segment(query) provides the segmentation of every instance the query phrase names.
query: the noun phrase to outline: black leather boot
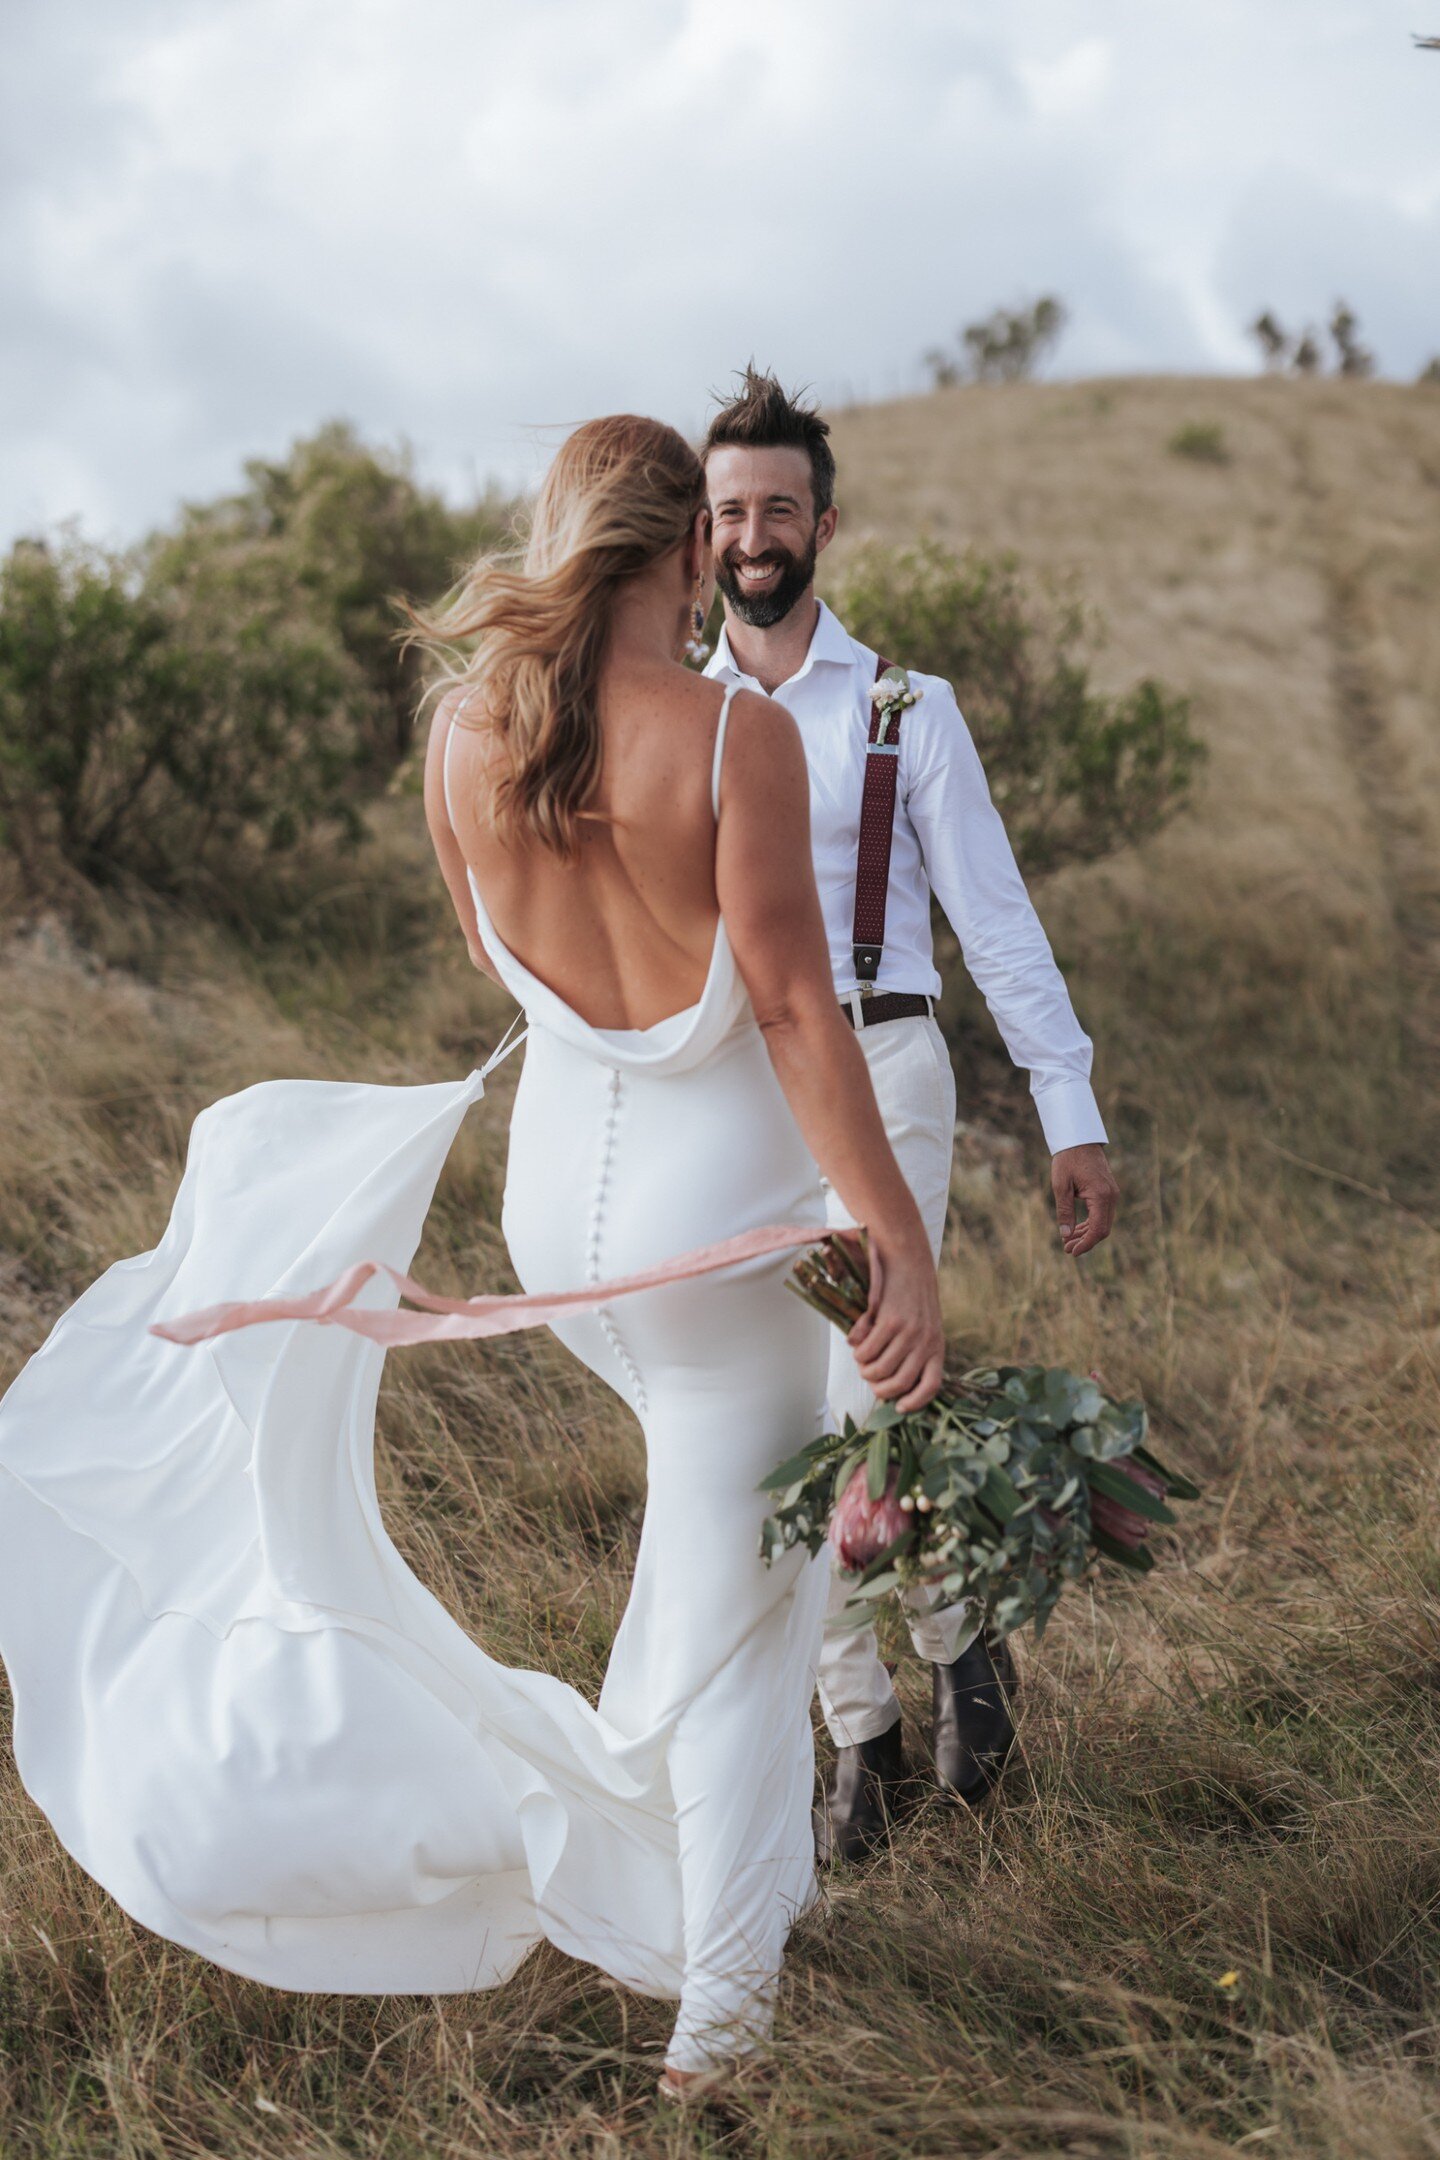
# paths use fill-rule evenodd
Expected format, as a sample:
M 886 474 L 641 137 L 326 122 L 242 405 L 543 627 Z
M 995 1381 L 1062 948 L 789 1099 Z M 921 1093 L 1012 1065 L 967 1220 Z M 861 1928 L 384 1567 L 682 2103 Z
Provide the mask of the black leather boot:
M 952 1664 L 933 1664 L 933 1749 L 936 1780 L 942 1792 L 969 1805 L 979 1805 L 994 1790 L 1014 1742 L 1015 1728 L 1011 1708 L 1018 1684 L 1012 1655 L 1006 1642 L 990 1644 L 982 1633 Z
M 899 1718 L 889 1729 L 871 1739 L 839 1749 L 832 1783 L 814 1814 L 817 1857 L 822 1866 L 836 1859 L 854 1863 L 869 1856 L 885 1841 L 893 1824 L 906 1812 L 913 1795 Z

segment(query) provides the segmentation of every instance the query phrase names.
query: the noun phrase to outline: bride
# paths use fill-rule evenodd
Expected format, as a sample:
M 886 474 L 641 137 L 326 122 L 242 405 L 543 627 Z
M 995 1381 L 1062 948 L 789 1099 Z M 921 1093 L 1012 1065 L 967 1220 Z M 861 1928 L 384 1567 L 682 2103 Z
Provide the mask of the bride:
M 768 1225 L 823 1226 L 817 1166 L 871 1236 L 875 1292 L 851 1342 L 873 1392 L 909 1407 L 938 1386 L 942 1343 L 925 1227 L 888 1147 L 856 1039 L 836 1007 L 811 865 L 806 765 L 795 723 L 770 700 L 698 677 L 677 656 L 710 599 L 703 471 L 678 433 L 623 415 L 576 430 L 547 474 L 523 564 L 482 561 L 428 636 L 451 660 L 426 763 L 426 813 L 471 958 L 524 1006 L 529 1040 L 512 1120 L 503 1229 L 527 1294 L 561 1293 L 557 1333 L 632 1407 L 645 1433 L 649 1490 L 631 1594 L 596 1710 L 560 1680 L 493 1661 L 416 1582 L 385 1535 L 373 1494 L 373 1412 L 386 1340 L 407 1339 L 381 1276 L 354 1296 L 354 1331 L 315 1295 L 284 1301 L 366 1258 L 405 1268 L 454 1129 L 484 1082 L 403 1089 L 269 1082 L 202 1113 L 170 1227 L 156 1252 L 117 1265 L 64 1318 L 0 1407 L 0 1640 L 15 1697 L 21 1775 L 70 1851 L 143 1923 L 230 1968 L 280 1986 L 360 1992 L 459 1990 L 498 1983 L 542 1935 L 640 1992 L 679 2000 L 663 2082 L 678 2091 L 751 2052 L 768 2036 L 787 1928 L 812 1895 L 810 1699 L 826 1590 L 825 1568 L 795 1553 L 768 1570 L 758 1555 L 762 1475 L 821 1429 L 826 1327 L 782 1287 L 787 1260 L 758 1237 L 754 1257 L 630 1295 L 616 1281 Z M 237 1292 L 271 1306 L 222 1322 L 185 1331 L 178 1316 Z

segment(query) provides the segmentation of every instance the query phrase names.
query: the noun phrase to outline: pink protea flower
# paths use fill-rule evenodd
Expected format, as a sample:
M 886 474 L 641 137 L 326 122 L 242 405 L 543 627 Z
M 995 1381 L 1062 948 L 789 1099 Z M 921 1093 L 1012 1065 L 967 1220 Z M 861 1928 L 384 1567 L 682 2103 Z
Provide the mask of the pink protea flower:
M 1091 1528 L 1103 1532 L 1127 1550 L 1134 1551 L 1141 1546 L 1154 1526 L 1130 1508 L 1092 1488 L 1090 1495 Z M 1129 1458 L 1124 1458 L 1115 1465 L 1136 1484 L 1156 1498 L 1163 1499 L 1168 1491 L 1164 1480 L 1146 1466 Z
M 832 1511 L 827 1537 L 842 1568 L 856 1572 L 867 1566 L 914 1523 L 915 1517 L 901 1507 L 896 1491 L 898 1471 L 891 1470 L 883 1496 L 876 1502 L 869 1498 L 867 1466 L 862 1462 L 853 1472 Z

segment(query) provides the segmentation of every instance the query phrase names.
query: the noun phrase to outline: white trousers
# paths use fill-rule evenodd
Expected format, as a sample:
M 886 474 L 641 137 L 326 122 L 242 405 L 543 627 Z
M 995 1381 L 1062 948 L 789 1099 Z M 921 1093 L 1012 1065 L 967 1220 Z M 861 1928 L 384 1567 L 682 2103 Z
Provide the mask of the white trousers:
M 890 1021 L 858 1032 L 886 1131 L 902 1172 L 918 1202 L 937 1262 L 946 1218 L 956 1110 L 955 1081 L 944 1040 L 932 1017 Z M 836 1745 L 857 1744 L 887 1730 L 900 1716 L 899 1704 L 879 1652 L 874 1628 L 838 1624 L 849 1586 L 839 1568 L 832 1568 L 818 1685 L 825 1720 Z M 915 1589 L 902 1598 L 914 1648 L 927 1661 L 947 1664 L 960 1655 L 978 1632 L 977 1616 L 968 1602 L 939 1607 L 934 1591 Z M 832 1331 L 827 1391 L 831 1416 L 836 1423 L 847 1414 L 862 1423 L 874 1401 L 839 1330 Z M 842 1227 L 853 1220 L 827 1186 L 829 1221 Z

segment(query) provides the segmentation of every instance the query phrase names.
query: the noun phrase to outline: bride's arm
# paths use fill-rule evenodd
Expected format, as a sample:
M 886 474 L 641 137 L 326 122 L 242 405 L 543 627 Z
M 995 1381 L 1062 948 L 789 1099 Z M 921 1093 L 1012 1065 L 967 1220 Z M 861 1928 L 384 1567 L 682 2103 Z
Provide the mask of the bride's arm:
M 448 695 L 437 704 L 428 740 L 424 778 L 424 799 L 427 822 L 439 865 L 474 966 L 499 984 L 500 978 L 482 943 L 464 856 L 450 821 L 444 787 L 444 759 L 454 695 Z
M 940 1381 L 943 1346 L 935 1270 L 923 1220 L 888 1143 L 862 1051 L 836 997 L 812 863 L 807 766 L 797 727 L 784 709 L 754 693 L 739 693 L 734 700 L 723 764 L 716 860 L 717 892 L 728 935 L 782 1089 L 815 1160 L 852 1216 L 869 1228 L 872 1254 L 872 1306 L 849 1338 L 862 1376 L 875 1393 L 908 1409 L 929 1401 Z

